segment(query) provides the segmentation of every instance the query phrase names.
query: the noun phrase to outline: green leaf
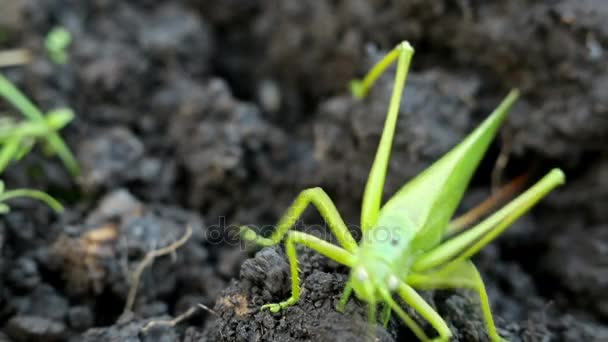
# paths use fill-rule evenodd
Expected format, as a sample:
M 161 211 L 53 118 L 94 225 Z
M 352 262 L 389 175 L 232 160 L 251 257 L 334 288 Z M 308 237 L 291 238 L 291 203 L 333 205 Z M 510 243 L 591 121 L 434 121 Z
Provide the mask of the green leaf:
M 14 137 L 5 142 L 0 148 L 0 173 L 4 171 L 4 170 L 15 157 L 19 150 L 19 144 L 20 142 L 18 137 Z
M 51 111 L 46 114 L 45 120 L 49 128 L 53 130 L 59 130 L 61 129 L 74 119 L 74 113 L 71 109 L 65 108 L 60 108 Z
M 63 27 L 54 27 L 48 34 L 45 40 L 45 46 L 49 54 L 50 59 L 57 64 L 63 64 L 67 63 L 69 58 L 68 53 L 68 49 L 72 41 L 72 35 L 68 30 Z
M 0 195 L 0 203 L 12 199 L 22 197 L 27 197 L 39 200 L 45 203 L 51 207 L 54 211 L 58 212 L 62 212 L 64 209 L 62 205 L 56 199 L 49 195 L 41 191 L 30 189 L 14 189 L 7 191 Z
M 436 245 L 440 242 L 449 223 L 463 195 L 474 172 L 494 137 L 512 105 L 518 96 L 518 92 L 514 90 L 508 95 L 489 117 L 460 143 L 440 159 L 400 189 L 382 208 L 379 217 L 381 222 L 383 216 L 394 217 L 396 213 L 405 214 L 416 228 L 416 235 L 412 244 L 415 249 L 423 251 Z
M 10 212 L 10 208 L 8 207 L 9 206 L 3 203 L 0 203 L 0 214 L 6 214 Z
M 34 139 L 24 139 L 16 152 L 14 157 L 13 159 L 14 161 L 18 161 L 20 160 L 31 151 L 33 147 L 35 142 Z

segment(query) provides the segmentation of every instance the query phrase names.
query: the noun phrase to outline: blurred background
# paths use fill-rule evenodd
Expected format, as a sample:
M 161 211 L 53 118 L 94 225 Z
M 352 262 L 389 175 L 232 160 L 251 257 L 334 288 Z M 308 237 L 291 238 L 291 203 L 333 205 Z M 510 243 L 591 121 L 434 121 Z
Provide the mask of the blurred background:
M 490 1 L 284 0 L 162 1 L 144 0 L 0 0 L 0 56 L 12 56 L 0 71 L 45 112 L 61 107 L 72 108 L 76 118 L 60 132 L 75 155 L 82 172 L 72 176 L 58 158 L 45 155 L 43 143 L 0 175 L 7 188 L 33 188 L 49 192 L 67 207 L 59 216 L 42 203 L 30 200 L 11 201 L 11 212 L 0 217 L 0 341 L 141 341 L 251 341 L 362 341 L 366 327 L 365 307 L 352 300 L 344 316 L 332 309 L 342 290 L 348 270 L 303 250 L 303 302 L 281 314 L 260 313 L 258 305 L 283 299 L 289 294 L 289 269 L 279 247 L 257 253 L 245 252 L 230 228 L 240 224 L 273 225 L 300 191 L 310 186 L 323 186 L 349 224 L 357 224 L 362 193 L 383 125 L 393 81 L 392 71 L 383 76 L 366 100 L 357 101 L 348 94 L 348 81 L 361 76 L 381 57 L 399 42 L 409 40 L 416 50 L 402 105 L 386 187 L 387 196 L 456 144 L 491 111 L 513 87 L 523 94 L 477 173 L 461 210 L 473 207 L 501 185 L 526 172 L 532 181 L 554 166 L 564 169 L 568 181 L 474 259 L 487 283 L 500 334 L 514 341 L 608 341 L 608 2 L 600 0 Z M 457 341 L 485 341 L 484 327 L 475 297 L 465 291 L 440 291 L 424 295 L 448 321 Z M 138 265 L 149 252 L 168 245 L 186 235 L 188 226 L 193 230 L 186 243 L 143 270 L 131 306 L 128 302 Z M 378 340 L 416 340 L 397 318 L 387 328 L 378 328 Z M 18 111 L 1 99 L 0 115 L 19 118 Z M 303 226 L 322 223 L 311 209 Z M 167 321 L 186 312 L 179 324 Z

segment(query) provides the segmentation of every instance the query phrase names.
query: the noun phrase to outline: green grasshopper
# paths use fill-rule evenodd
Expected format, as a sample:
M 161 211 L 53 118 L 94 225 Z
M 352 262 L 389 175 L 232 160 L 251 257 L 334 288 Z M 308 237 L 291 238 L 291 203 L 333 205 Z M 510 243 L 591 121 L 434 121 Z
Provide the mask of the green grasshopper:
M 432 341 L 448 341 L 452 334 L 443 318 L 418 294 L 416 290 L 464 288 L 476 291 L 479 295 L 482 312 L 490 338 L 494 341 L 501 341 L 494 322 L 483 280 L 470 258 L 500 234 L 555 187 L 565 182 L 565 174 L 560 170 L 555 168 L 529 189 L 472 228 L 457 234 L 450 226 L 450 221 L 475 170 L 518 95 L 518 91 L 512 91 L 485 121 L 449 152 L 420 174 L 406 184 L 382 206 L 382 193 L 401 99 L 414 50 L 407 41 L 397 46 L 373 67 L 364 79 L 351 83 L 351 90 L 356 98 L 363 98 L 378 78 L 393 62 L 397 61 L 396 77 L 387 116 L 377 152 L 364 191 L 361 213 L 362 238 L 359 244 L 355 241 L 330 198 L 321 188 L 305 189 L 288 209 L 269 238 L 259 236 L 249 227 L 241 227 L 242 238 L 262 246 L 277 245 L 285 236 L 285 250 L 290 264 L 292 293 L 290 298 L 282 302 L 263 305 L 262 309 L 277 312 L 296 303 L 300 296 L 300 282 L 295 245 L 302 244 L 352 269 L 337 309 L 341 312 L 353 291 L 360 300 L 367 302 L 370 323 L 375 324 L 377 304 L 383 304 L 382 320 L 386 325 L 393 310 L 419 339 L 425 341 L 431 340 L 419 324 L 398 305 L 393 296 L 397 295 L 432 325 L 439 335 Z M 311 202 L 319 210 L 341 247 L 308 234 L 290 229 Z

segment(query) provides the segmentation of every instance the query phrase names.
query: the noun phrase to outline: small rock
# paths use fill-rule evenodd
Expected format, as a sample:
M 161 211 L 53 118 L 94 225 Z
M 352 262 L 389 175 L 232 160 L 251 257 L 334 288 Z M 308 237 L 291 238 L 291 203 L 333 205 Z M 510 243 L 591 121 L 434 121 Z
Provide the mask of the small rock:
M 255 258 L 246 260 L 241 266 L 240 275 L 241 279 L 246 279 L 259 284 L 264 290 L 268 290 L 273 295 L 278 295 L 285 294 L 287 280 L 289 276 L 289 266 L 284 257 L 278 253 L 277 248 L 264 248 L 256 254 Z
M 145 332 L 141 332 L 143 327 L 149 320 L 143 321 L 130 319 L 124 322 L 120 322 L 108 327 L 96 328 L 90 329 L 80 336 L 78 341 L 87 342 L 103 342 L 110 341 L 133 342 L 151 341 L 158 342 L 164 342 L 179 341 L 176 331 L 172 327 L 162 326 L 155 327 Z M 158 319 L 167 319 L 167 317 Z
M 59 321 L 63 321 L 67 314 L 69 307 L 68 300 L 59 293 L 51 286 L 45 283 L 42 283 L 26 296 L 17 298 L 12 302 L 17 308 L 18 315 L 19 314 L 38 317 L 42 317 Z
M 40 282 L 40 276 L 38 271 L 38 267 L 35 261 L 30 258 L 23 257 L 16 260 L 15 263 L 10 270 L 8 274 L 8 279 L 15 288 L 23 290 L 30 290 L 36 287 Z
M 6 331 L 13 340 L 20 341 L 57 341 L 63 338 L 67 329 L 64 324 L 60 322 L 42 317 L 25 315 L 18 315 L 9 320 L 6 327 Z
M 86 224 L 98 224 L 101 222 L 113 219 L 127 217 L 140 214 L 143 210 L 143 204 L 132 195 L 131 193 L 124 189 L 120 189 L 112 192 L 102 198 L 97 208 L 87 215 Z
M 113 186 L 135 177 L 145 149 L 143 144 L 132 132 L 125 128 L 121 127 L 116 127 L 106 131 L 103 131 L 97 135 L 81 143 L 77 150 L 77 156 L 82 165 L 82 182 L 87 188 L 95 189 L 101 186 Z
M 82 305 L 84 306 L 75 306 L 69 309 L 68 316 L 68 321 L 71 328 L 78 331 L 83 331 L 93 326 L 94 322 L 94 316 L 92 311 L 90 307 Z

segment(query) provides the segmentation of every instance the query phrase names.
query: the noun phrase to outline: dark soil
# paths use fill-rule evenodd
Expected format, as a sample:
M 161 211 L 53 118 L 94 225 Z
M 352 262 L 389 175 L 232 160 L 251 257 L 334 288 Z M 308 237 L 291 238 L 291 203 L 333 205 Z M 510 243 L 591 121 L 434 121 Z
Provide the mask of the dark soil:
M 273 224 L 301 189 L 320 185 L 331 195 L 348 223 L 356 223 L 364 183 L 378 142 L 392 84 L 392 75 L 385 76 L 365 101 L 356 101 L 345 91 L 349 80 L 362 75 L 380 56 L 404 38 L 417 48 L 404 99 L 386 190 L 387 195 L 449 149 L 489 113 L 511 87 L 521 88 L 523 95 L 474 180 L 462 210 L 488 195 L 493 164 L 500 149 L 511 151 L 503 180 L 529 170 L 535 178 L 553 166 L 564 168 L 569 180 L 475 259 L 488 288 L 500 333 L 511 341 L 608 341 L 608 16 L 608 2 L 601 0 L 510 1 L 248 0 L 203 1 L 13 0 L 0 3 L 0 49 L 19 47 L 31 48 L 37 56 L 30 65 L 2 70 L 44 109 L 71 105 L 78 117 L 63 132 L 84 170 L 76 180 L 69 176 L 59 161 L 37 150 L 1 175 L 9 188 L 28 187 L 46 190 L 66 204 L 66 212 L 58 216 L 36 201 L 14 201 L 12 213 L 0 218 L 0 341 L 360 341 L 369 335 L 365 306 L 353 299 L 343 315 L 334 310 L 349 270 L 302 248 L 303 296 L 298 304 L 278 314 L 258 311 L 262 304 L 282 300 L 290 294 L 288 265 L 280 247 L 246 252 L 231 227 L 244 223 L 261 226 Z M 486 341 L 485 331 L 475 296 L 465 291 L 440 291 L 424 294 L 449 324 L 457 341 Z M 193 237 L 175 252 L 157 259 L 143 274 L 132 311 L 124 310 L 134 270 L 147 253 L 180 239 L 191 226 Z M 42 44 L 46 33 L 56 25 L 66 26 L 74 36 L 69 63 L 60 67 L 49 62 Z M 416 340 L 395 317 L 386 329 L 379 327 L 374 335 L 381 341 Z M 194 314 L 175 325 L 147 325 L 150 321 L 171 319 L 195 307 Z M 304 219 L 308 226 L 321 222 L 313 210 Z M 0 113 L 10 109 L 2 102 Z

